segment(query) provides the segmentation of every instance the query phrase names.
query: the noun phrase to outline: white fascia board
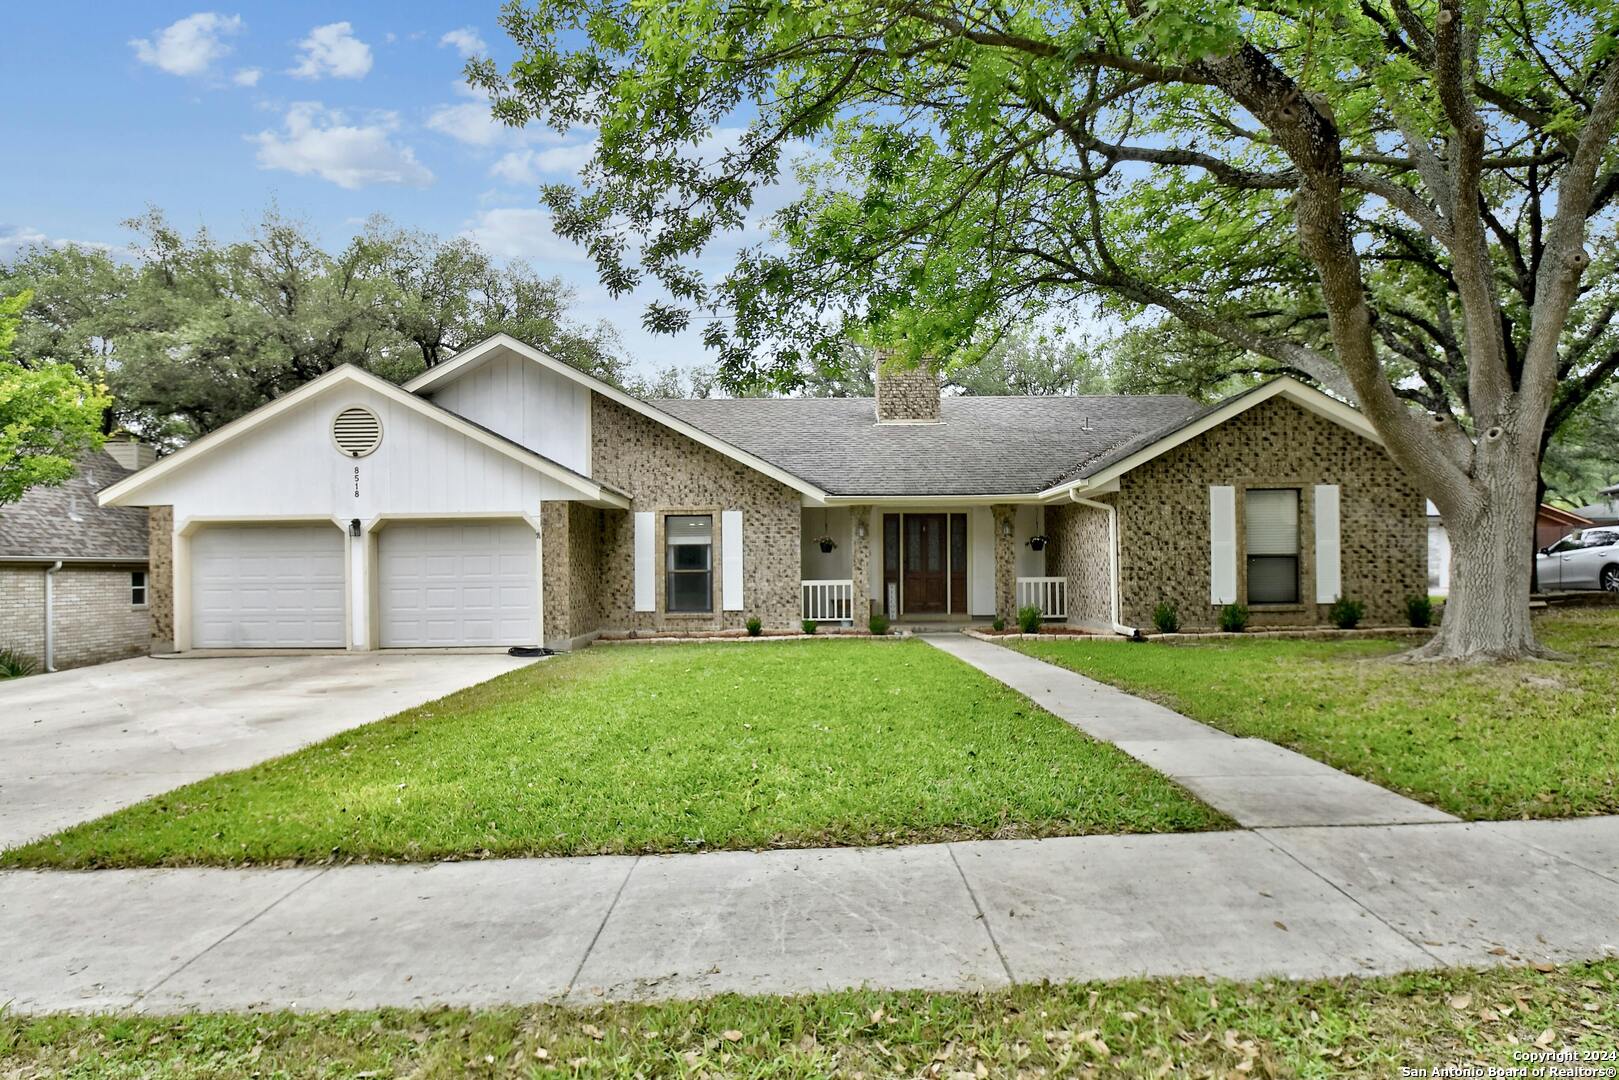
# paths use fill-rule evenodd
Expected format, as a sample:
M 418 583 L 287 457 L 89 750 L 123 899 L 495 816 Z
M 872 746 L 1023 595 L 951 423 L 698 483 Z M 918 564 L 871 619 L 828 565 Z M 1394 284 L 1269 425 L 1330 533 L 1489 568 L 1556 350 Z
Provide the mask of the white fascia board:
M 1268 383 L 1234 397 L 1224 405 L 1093 475 L 1047 489 L 1040 495 L 1047 500 L 1076 492 L 1090 492 L 1115 487 L 1120 476 L 1244 413 L 1262 403 L 1281 396 L 1379 445 L 1384 443 L 1373 425 L 1357 410 L 1288 376 L 1279 376 Z
M 848 495 L 826 496 L 823 500 L 812 502 L 805 500 L 806 505 L 837 507 L 854 505 L 913 506 L 951 506 L 974 505 L 1011 504 L 1019 503 L 1035 504 L 1045 501 L 1040 493 L 1024 492 L 1012 494 L 933 495 L 906 496 L 886 495 Z
M 484 340 L 407 382 L 402 389 L 414 394 L 428 393 L 478 366 L 498 348 L 505 348 L 593 391 L 624 407 L 647 417 L 708 448 L 740 462 L 820 503 L 827 494 L 813 484 L 624 392 L 509 335 L 501 333 Z
M 629 499 L 544 457 L 492 435 L 441 408 L 378 377 L 350 365 L 343 365 L 202 437 L 181 450 L 99 492 L 99 505 L 138 505 L 129 499 L 148 484 L 227 444 L 242 437 L 264 423 L 323 393 L 328 387 L 345 382 L 362 385 L 485 446 L 551 478 L 579 493 L 585 500 L 627 509 Z

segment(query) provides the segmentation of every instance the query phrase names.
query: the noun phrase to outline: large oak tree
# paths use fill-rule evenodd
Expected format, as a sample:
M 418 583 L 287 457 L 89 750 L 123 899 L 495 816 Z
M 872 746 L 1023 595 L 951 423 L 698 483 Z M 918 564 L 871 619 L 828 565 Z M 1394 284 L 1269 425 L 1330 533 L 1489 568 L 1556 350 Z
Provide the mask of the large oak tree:
M 884 0 L 513 1 L 502 20 L 523 56 L 504 73 L 485 60 L 469 67 L 505 121 L 597 129 L 596 153 L 577 184 L 544 191 L 560 232 L 586 245 L 608 287 L 627 291 L 650 274 L 674 299 L 649 306 L 648 325 L 675 330 L 703 311 L 723 376 L 792 378 L 806 364 L 834 363 L 848 321 L 919 354 L 990 338 L 995 327 L 1092 297 L 1165 312 L 1201 332 L 1295 370 L 1359 405 L 1394 457 L 1442 511 L 1456 557 L 1444 625 L 1423 656 L 1512 658 L 1539 653 L 1529 618 L 1530 536 L 1542 435 L 1553 411 L 1609 381 L 1619 362 L 1611 327 L 1617 87 L 1613 76 L 1613 0 L 1298 0 L 1266 5 L 1225 1 Z M 693 256 L 747 219 L 756 194 L 802 149 L 804 194 L 777 215 L 778 242 L 746 249 L 723 281 L 705 280 Z

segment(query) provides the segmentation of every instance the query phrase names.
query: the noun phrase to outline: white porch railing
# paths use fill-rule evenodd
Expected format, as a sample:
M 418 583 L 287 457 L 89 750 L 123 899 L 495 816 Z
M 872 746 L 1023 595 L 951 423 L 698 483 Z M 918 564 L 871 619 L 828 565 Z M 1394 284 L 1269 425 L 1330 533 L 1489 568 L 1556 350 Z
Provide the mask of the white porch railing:
M 802 618 L 819 622 L 850 621 L 853 602 L 853 581 L 847 579 L 841 580 L 801 580 Z
M 1018 577 L 1016 581 L 1016 605 L 1018 609 L 1030 606 L 1037 607 L 1046 619 L 1066 619 L 1066 579 L 1062 577 Z

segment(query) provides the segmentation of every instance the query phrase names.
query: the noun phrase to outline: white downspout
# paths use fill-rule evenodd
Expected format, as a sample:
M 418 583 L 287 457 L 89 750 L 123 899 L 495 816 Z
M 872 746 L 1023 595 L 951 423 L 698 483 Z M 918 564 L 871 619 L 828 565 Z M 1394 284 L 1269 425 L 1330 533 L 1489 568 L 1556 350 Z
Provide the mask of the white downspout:
M 63 560 L 56 560 L 53 565 L 45 570 L 43 586 L 44 628 L 43 664 L 45 673 L 52 673 L 56 671 L 54 664 L 54 613 L 53 609 L 54 589 L 54 576 L 63 566 Z
M 1109 560 L 1110 616 L 1111 628 L 1122 636 L 1136 638 L 1141 636 L 1139 629 L 1120 623 L 1121 608 L 1118 545 L 1118 522 L 1116 508 L 1110 504 L 1080 497 L 1075 489 L 1070 489 L 1068 493 L 1072 502 L 1105 511 L 1108 517 L 1109 533 Z

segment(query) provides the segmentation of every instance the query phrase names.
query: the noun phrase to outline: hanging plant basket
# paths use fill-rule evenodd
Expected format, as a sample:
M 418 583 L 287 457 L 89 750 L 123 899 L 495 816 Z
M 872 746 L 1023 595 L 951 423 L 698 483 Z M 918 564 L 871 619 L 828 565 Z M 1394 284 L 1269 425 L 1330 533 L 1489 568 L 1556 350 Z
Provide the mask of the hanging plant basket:
M 1029 538 L 1026 542 L 1031 549 L 1037 552 L 1042 551 L 1048 542 L 1048 538 L 1043 535 L 1036 535 Z
M 831 553 L 837 546 L 836 542 L 829 536 L 823 536 L 815 539 L 822 553 Z

